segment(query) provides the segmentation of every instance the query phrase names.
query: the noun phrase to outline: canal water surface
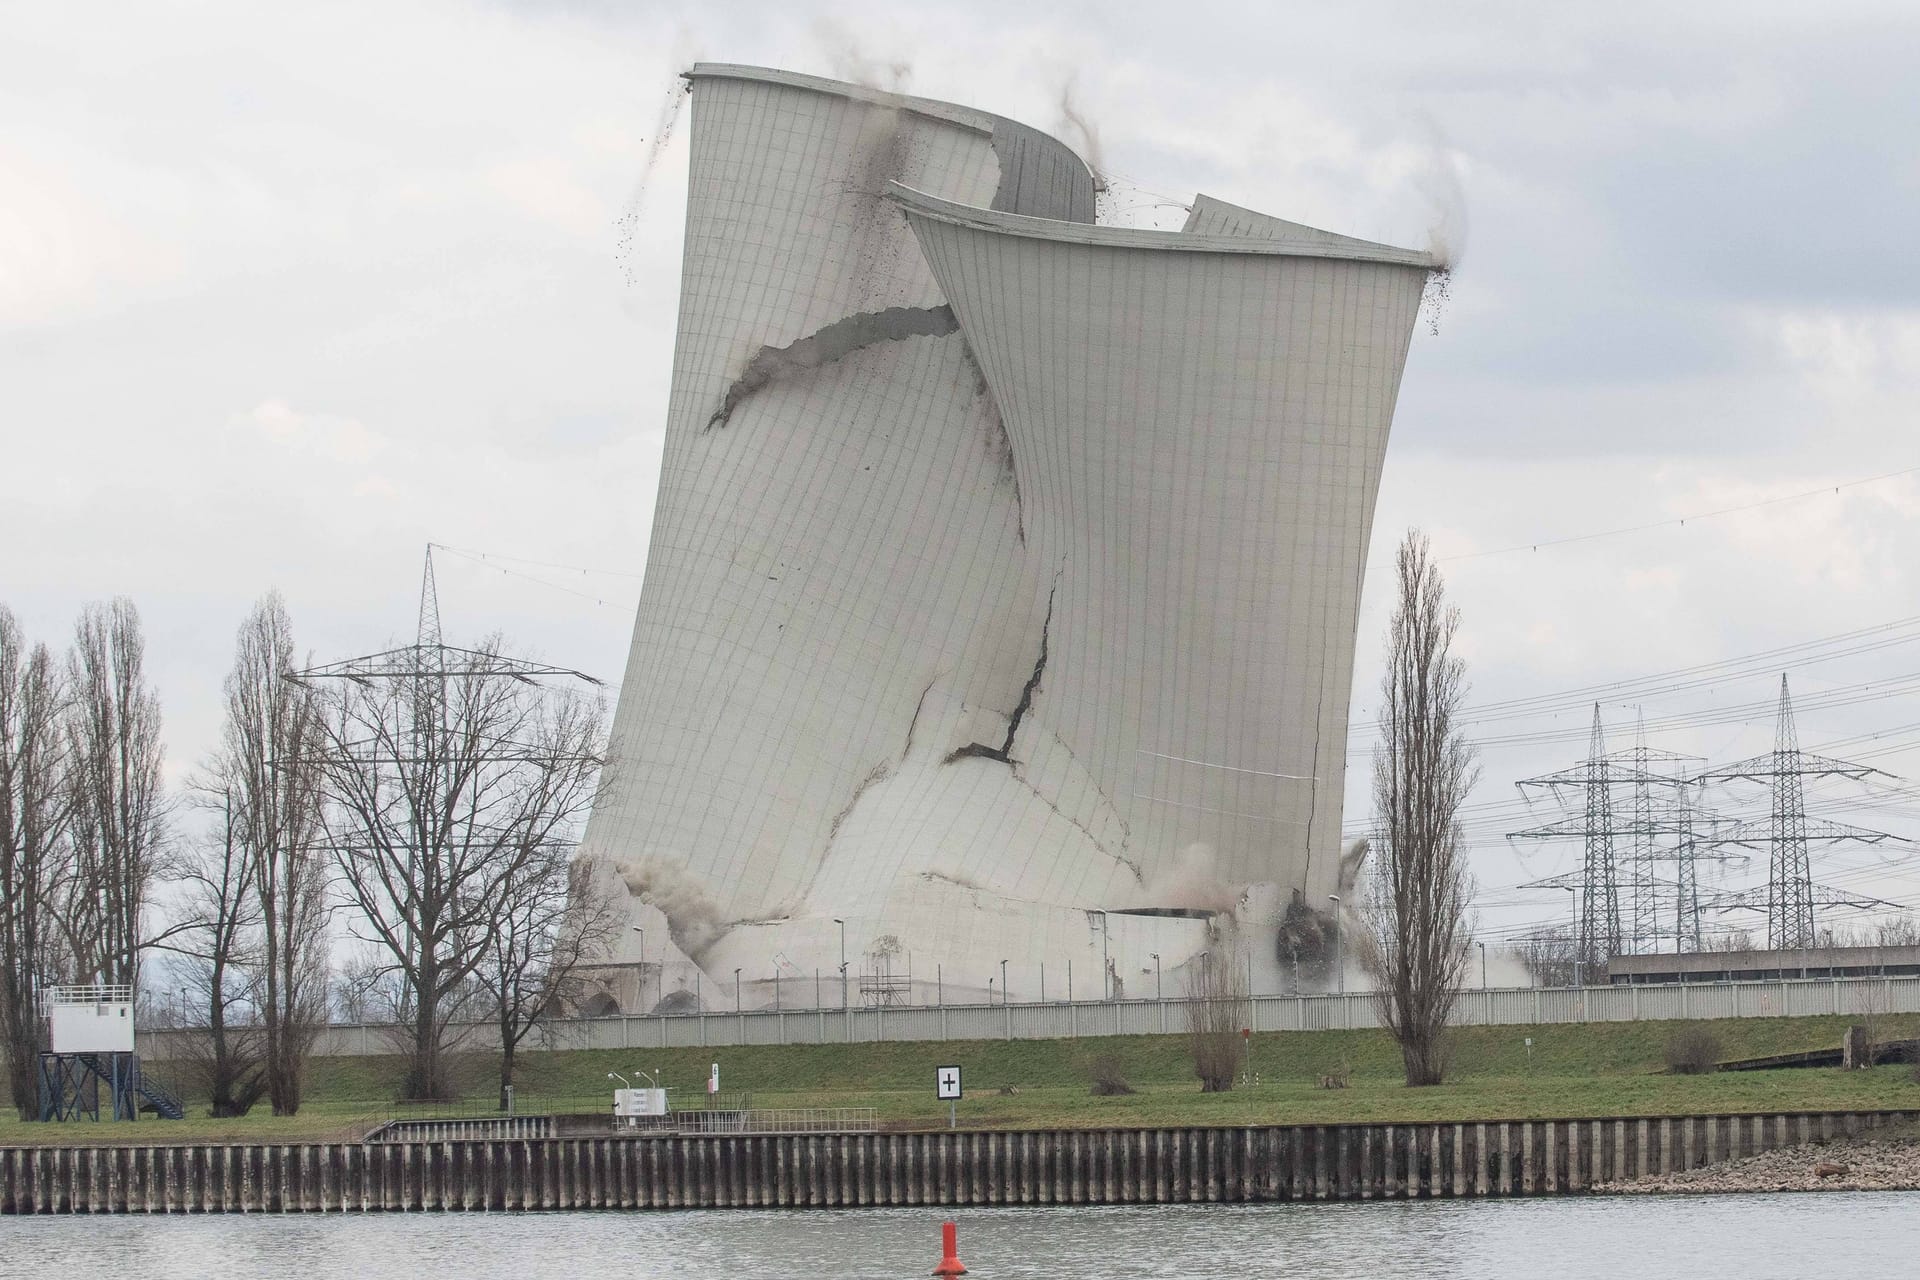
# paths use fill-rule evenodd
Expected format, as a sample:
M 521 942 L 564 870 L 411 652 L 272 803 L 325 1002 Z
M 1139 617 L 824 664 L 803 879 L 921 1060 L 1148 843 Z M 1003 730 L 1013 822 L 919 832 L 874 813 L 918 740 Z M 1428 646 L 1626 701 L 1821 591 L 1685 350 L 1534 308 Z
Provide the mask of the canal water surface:
M 1920 1274 L 1920 1193 L 1817 1193 L 1673 1198 L 1546 1198 L 1534 1200 L 1323 1205 L 1008 1208 L 960 1211 L 960 1257 L 977 1280 L 1179 1277 L 1230 1280 L 1259 1276 L 1315 1278 L 1457 1277 L 1461 1280 L 1637 1280 L 1736 1276 L 1751 1280 L 1833 1274 L 1892 1276 Z M 928 1275 L 939 1256 L 939 1210 L 860 1210 L 298 1216 L 64 1217 L 0 1219 L 0 1275 L 297 1280 L 665 1280 L 901 1280 Z

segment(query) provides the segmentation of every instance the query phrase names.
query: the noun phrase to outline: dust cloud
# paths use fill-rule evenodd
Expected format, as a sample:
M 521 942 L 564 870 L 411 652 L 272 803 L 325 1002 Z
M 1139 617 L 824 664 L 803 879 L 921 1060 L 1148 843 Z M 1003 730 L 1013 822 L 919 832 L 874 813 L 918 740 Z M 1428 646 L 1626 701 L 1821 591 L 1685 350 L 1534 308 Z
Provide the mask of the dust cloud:
M 639 862 L 617 860 L 613 867 L 630 894 L 642 902 L 656 907 L 667 919 L 670 937 L 683 954 L 695 959 L 725 931 L 725 921 L 703 883 L 681 866 L 660 858 L 652 858 Z

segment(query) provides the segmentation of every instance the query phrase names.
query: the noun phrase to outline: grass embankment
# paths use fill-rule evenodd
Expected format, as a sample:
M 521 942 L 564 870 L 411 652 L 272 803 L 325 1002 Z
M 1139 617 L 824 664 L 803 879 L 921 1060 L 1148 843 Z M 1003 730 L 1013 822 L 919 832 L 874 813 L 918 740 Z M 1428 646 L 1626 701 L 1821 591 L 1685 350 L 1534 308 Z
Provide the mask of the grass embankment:
M 1675 1077 L 1662 1074 L 1665 1045 L 1679 1022 L 1458 1028 L 1448 1084 L 1412 1090 L 1401 1084 L 1399 1052 L 1384 1032 L 1265 1033 L 1252 1039 L 1252 1068 L 1259 1081 L 1224 1094 L 1200 1094 L 1181 1035 L 1067 1040 L 885 1043 L 523 1053 L 518 1092 L 531 1107 L 586 1111 L 607 1105 L 608 1072 L 659 1071 L 678 1099 L 697 1104 L 710 1063 L 719 1062 L 725 1089 L 750 1091 L 756 1107 L 875 1107 L 887 1127 L 945 1127 L 947 1107 L 933 1098 L 933 1068 L 956 1061 L 964 1067 L 967 1096 L 958 1109 L 962 1127 L 1073 1127 L 1508 1119 L 1762 1111 L 1920 1107 L 1920 1089 L 1905 1066 L 1854 1072 L 1806 1069 Z M 274 1118 L 262 1107 L 248 1117 L 215 1121 L 200 1112 L 184 1122 L 47 1126 L 0 1120 L 0 1144 L 91 1141 L 278 1141 L 354 1137 L 396 1109 L 391 1100 L 400 1065 L 391 1058 L 316 1059 L 306 1108 L 296 1118 Z M 1837 1046 L 1850 1018 L 1732 1019 L 1710 1023 L 1728 1060 Z M 1091 1097 L 1088 1063 L 1109 1054 L 1138 1093 L 1129 1096 Z M 476 1112 L 493 1094 L 493 1060 L 477 1056 L 463 1064 L 462 1076 Z M 1920 1033 L 1920 1018 L 1892 1017 L 1877 1032 L 1883 1039 Z M 1320 1078 L 1343 1073 L 1349 1088 L 1321 1089 Z

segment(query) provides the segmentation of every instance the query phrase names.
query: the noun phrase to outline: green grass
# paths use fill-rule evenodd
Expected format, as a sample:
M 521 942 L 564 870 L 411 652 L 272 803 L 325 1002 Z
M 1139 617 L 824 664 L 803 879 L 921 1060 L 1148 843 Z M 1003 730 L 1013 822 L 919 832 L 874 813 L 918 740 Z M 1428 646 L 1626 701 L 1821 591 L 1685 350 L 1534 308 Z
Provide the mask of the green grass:
M 960 1123 L 972 1127 L 1074 1127 L 1500 1119 L 1754 1111 L 1920 1107 L 1920 1089 L 1905 1066 L 1862 1072 L 1810 1069 L 1674 1077 L 1661 1074 L 1666 1040 L 1682 1023 L 1652 1023 L 1457 1028 L 1447 1084 L 1410 1090 L 1401 1083 L 1399 1052 L 1382 1032 L 1267 1033 L 1252 1038 L 1252 1066 L 1260 1082 L 1214 1096 L 1198 1093 L 1183 1036 L 1037 1041 L 932 1042 L 534 1053 L 522 1054 L 517 1093 L 531 1103 L 584 1111 L 605 1105 L 609 1072 L 660 1071 L 679 1099 L 697 1100 L 710 1063 L 719 1062 L 726 1090 L 749 1090 L 757 1107 L 875 1107 L 888 1127 L 945 1126 L 947 1108 L 932 1097 L 933 1069 L 951 1061 L 964 1065 L 968 1095 L 959 1108 Z M 316 1059 L 306 1105 L 298 1117 L 274 1118 L 263 1108 L 242 1119 L 212 1120 L 201 1113 L 183 1122 L 46 1126 L 0 1120 L 0 1144 L 57 1141 L 276 1141 L 355 1137 L 394 1109 L 397 1058 Z M 1729 1060 L 1837 1046 L 1849 1017 L 1727 1020 L 1711 1023 Z M 1087 1089 L 1089 1060 L 1111 1054 L 1137 1094 L 1094 1098 Z M 460 1075 L 473 1108 L 489 1106 L 498 1067 L 490 1056 L 463 1060 Z M 1920 1033 L 1920 1017 L 1882 1018 L 1881 1038 Z M 1318 1088 L 1320 1077 L 1344 1071 L 1351 1082 L 1345 1089 Z

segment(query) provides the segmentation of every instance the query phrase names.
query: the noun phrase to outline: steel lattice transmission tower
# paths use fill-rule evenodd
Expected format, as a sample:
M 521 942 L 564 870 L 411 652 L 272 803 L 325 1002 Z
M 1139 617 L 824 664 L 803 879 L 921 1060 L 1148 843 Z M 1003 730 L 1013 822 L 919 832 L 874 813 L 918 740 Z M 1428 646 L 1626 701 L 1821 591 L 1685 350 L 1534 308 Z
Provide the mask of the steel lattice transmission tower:
M 1739 823 L 1721 841 L 1754 848 L 1767 845 L 1769 874 L 1762 902 L 1752 893 L 1725 895 L 1713 904 L 1722 909 L 1763 907 L 1768 917 L 1768 949 L 1803 949 L 1815 945 L 1815 905 L 1862 907 L 1893 904 L 1813 884 L 1810 851 L 1812 844 L 1876 844 L 1900 839 L 1888 833 L 1807 816 L 1804 786 L 1806 778 L 1841 778 L 1858 782 L 1892 777 L 1879 769 L 1800 751 L 1787 680 L 1782 674 L 1773 751 L 1700 774 L 1694 781 L 1701 786 L 1745 781 L 1766 784 L 1771 791 L 1771 810 L 1767 820 Z
M 1575 886 L 1577 890 L 1575 947 L 1578 962 L 1590 972 L 1623 948 L 1612 792 L 1617 783 L 1631 780 L 1631 768 L 1606 755 L 1600 709 L 1596 703 L 1588 758 L 1573 768 L 1516 783 L 1524 795 L 1530 788 L 1546 790 L 1559 797 L 1576 788 L 1584 800 L 1581 817 L 1509 834 L 1509 839 L 1581 839 L 1584 861 Z
M 408 681 L 417 703 L 443 703 L 449 682 L 468 677 L 506 675 L 529 685 L 545 678 L 578 680 L 596 686 L 603 682 L 579 671 L 510 657 L 499 653 L 447 645 L 443 643 L 432 554 L 433 546 L 429 543 L 423 571 L 414 644 L 288 673 L 286 677 L 297 682 L 338 679 L 366 686 L 385 680 Z M 422 729 L 438 724 L 437 716 L 422 720 Z M 495 744 L 509 750 L 510 759 L 513 743 Z
M 1577 890 L 1575 944 L 1580 964 L 1592 972 L 1612 955 L 1654 949 L 1668 932 L 1663 904 L 1665 893 L 1673 894 L 1671 933 L 1676 949 L 1699 946 L 1699 901 L 1696 863 L 1703 854 L 1702 831 L 1716 831 L 1720 821 L 1695 809 L 1682 767 L 1694 758 L 1646 747 L 1643 731 L 1630 750 L 1607 752 L 1599 705 L 1595 706 L 1588 758 L 1568 769 L 1517 783 L 1523 792 L 1544 789 L 1568 805 L 1570 817 L 1510 834 L 1508 840 L 1578 840 L 1582 847 L 1582 866 L 1574 876 L 1551 877 L 1528 886 Z M 1631 788 L 1630 810 L 1624 819 L 1616 812 L 1615 790 Z M 1672 880 L 1662 879 L 1656 865 L 1668 859 L 1677 865 Z
M 530 685 L 543 679 L 576 680 L 597 686 L 603 682 L 579 671 L 515 658 L 500 653 L 449 646 L 443 642 L 431 543 L 427 544 L 413 644 L 283 674 L 296 685 L 340 679 L 368 689 L 382 682 L 398 682 L 403 688 L 412 711 L 402 734 L 387 748 L 374 741 L 336 743 L 336 749 L 365 765 L 424 766 L 425 786 L 441 787 L 447 770 L 472 770 L 494 765 L 545 762 L 550 754 L 543 747 L 506 738 L 464 744 L 450 755 L 446 741 L 448 688 L 456 681 L 506 676 Z M 409 894 L 418 874 L 415 848 L 405 850 L 405 878 Z M 407 948 L 413 945 L 412 916 L 407 914 Z

